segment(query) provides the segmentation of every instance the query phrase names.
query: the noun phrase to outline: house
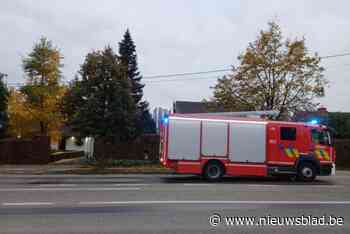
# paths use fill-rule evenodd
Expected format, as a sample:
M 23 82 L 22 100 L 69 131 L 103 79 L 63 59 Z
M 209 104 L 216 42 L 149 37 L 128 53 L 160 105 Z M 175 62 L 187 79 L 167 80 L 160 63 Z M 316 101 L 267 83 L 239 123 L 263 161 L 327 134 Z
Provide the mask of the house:
M 92 158 L 93 157 L 94 149 L 94 139 L 93 137 L 89 137 L 81 138 L 78 133 L 74 132 L 70 127 L 66 126 L 65 125 L 62 129 L 62 137 L 59 148 L 63 150 L 74 151 L 84 151 L 84 155 L 88 158 Z

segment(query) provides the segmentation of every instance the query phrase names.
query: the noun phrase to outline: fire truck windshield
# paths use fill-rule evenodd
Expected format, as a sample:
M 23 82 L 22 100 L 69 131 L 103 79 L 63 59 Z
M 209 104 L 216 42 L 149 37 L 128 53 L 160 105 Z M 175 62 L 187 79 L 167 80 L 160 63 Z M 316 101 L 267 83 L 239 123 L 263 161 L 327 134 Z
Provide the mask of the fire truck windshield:
M 330 133 L 326 129 L 322 130 L 321 130 L 314 128 L 311 131 L 312 139 L 313 143 L 323 145 L 331 145 L 331 137 Z

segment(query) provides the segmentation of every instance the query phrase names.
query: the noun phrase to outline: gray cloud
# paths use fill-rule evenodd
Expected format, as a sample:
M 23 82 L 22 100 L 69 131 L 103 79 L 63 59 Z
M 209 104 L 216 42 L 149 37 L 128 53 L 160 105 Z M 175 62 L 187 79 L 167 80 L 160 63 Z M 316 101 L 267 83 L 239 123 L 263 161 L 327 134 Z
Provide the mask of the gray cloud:
M 93 49 L 99 49 L 109 44 L 115 48 L 128 26 L 137 45 L 140 69 L 144 75 L 162 74 L 197 71 L 225 68 L 237 63 L 236 57 L 246 47 L 249 42 L 254 40 L 261 29 L 266 28 L 266 22 L 277 18 L 286 37 L 305 37 L 310 52 L 317 52 L 321 55 L 337 54 L 350 51 L 350 18 L 348 11 L 350 4 L 346 1 L 249 1 L 150 1 L 81 1 L 10 0 L 2 2 L 0 10 L 0 26 L 1 30 L 0 47 L 2 58 L 0 65 L 0 71 L 8 73 L 10 82 L 23 81 L 23 73 L 21 69 L 21 57 L 30 52 L 34 42 L 44 35 L 53 41 L 61 50 L 65 59 L 63 72 L 66 80 L 72 79 L 87 53 Z M 215 79 L 196 80 L 171 82 L 146 82 L 145 97 L 153 106 L 170 107 L 173 100 L 200 100 L 211 95 L 209 87 L 215 85 Z M 323 60 L 323 64 L 327 70 L 324 75 L 332 82 L 325 98 L 320 99 L 321 103 L 333 111 L 350 111 L 349 83 L 347 79 L 350 73 L 350 57 Z M 214 73 L 198 77 L 214 77 Z

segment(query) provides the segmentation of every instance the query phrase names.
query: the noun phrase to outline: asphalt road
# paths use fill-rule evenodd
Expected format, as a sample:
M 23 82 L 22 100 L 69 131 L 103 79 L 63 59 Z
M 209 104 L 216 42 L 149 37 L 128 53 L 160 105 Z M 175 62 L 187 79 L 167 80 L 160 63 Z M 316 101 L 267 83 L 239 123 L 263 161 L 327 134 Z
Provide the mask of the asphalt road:
M 313 183 L 299 183 L 281 179 L 263 178 L 226 178 L 220 183 L 208 183 L 196 177 L 175 175 L 92 175 L 86 176 L 64 175 L 35 175 L 31 176 L 19 175 L 0 175 L 0 233 L 161 233 L 307 233 L 350 233 L 350 172 L 343 171 L 332 177 L 321 177 Z M 283 221 L 281 217 L 301 217 L 305 219 L 309 216 L 315 218 L 324 216 L 327 222 L 330 216 L 340 224 L 336 225 L 308 225 L 304 226 L 270 225 L 259 226 L 255 221 L 261 219 L 266 221 L 279 218 L 280 225 Z M 238 224 L 226 225 L 226 216 L 245 217 L 256 217 L 253 225 Z M 210 226 L 209 218 L 214 214 L 220 214 L 220 219 L 216 216 L 210 220 L 218 226 Z

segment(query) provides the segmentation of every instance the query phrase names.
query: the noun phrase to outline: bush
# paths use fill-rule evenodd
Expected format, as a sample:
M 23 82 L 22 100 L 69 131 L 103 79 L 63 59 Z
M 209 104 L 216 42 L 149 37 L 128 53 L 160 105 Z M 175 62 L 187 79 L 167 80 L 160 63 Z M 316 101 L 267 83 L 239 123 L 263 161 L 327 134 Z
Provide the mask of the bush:
M 350 113 L 332 112 L 333 113 L 329 113 L 329 125 L 333 128 L 335 129 L 336 133 L 335 132 L 335 137 L 339 139 L 349 139 L 350 137 Z
M 120 160 L 109 159 L 107 160 L 102 160 L 90 161 L 89 163 L 93 165 L 95 165 L 102 168 L 109 167 L 127 167 L 142 166 L 149 165 L 158 164 L 158 161 L 142 160 L 130 160 L 126 159 Z
M 350 139 L 337 139 L 335 140 L 336 158 L 336 166 L 339 168 L 345 169 L 345 168 L 349 169 L 350 167 Z
M 112 163 L 112 166 L 130 167 L 134 166 L 138 166 L 145 165 L 153 164 L 156 162 L 145 160 L 112 160 L 111 165 Z

